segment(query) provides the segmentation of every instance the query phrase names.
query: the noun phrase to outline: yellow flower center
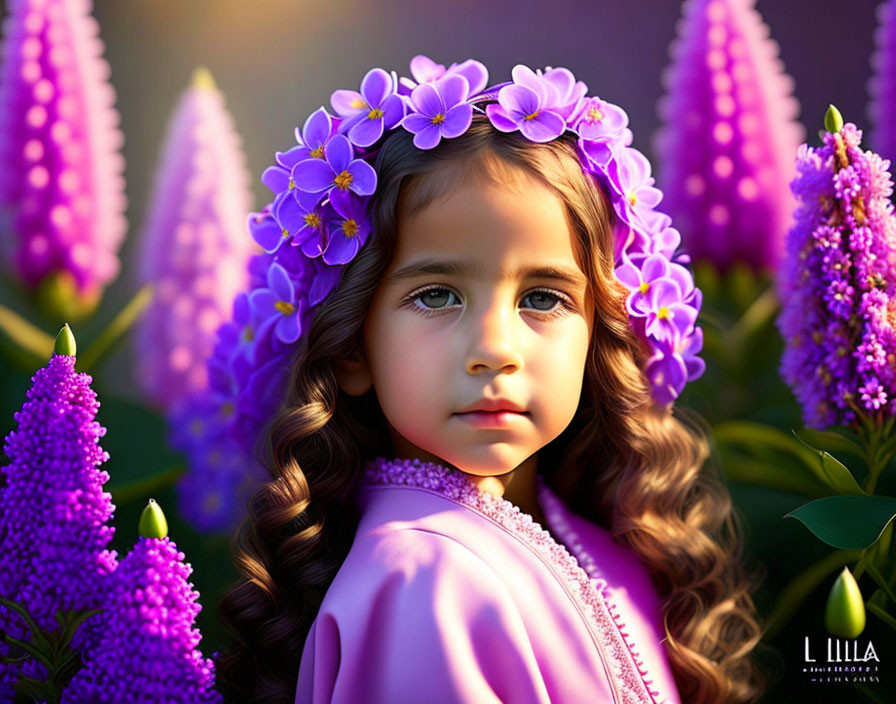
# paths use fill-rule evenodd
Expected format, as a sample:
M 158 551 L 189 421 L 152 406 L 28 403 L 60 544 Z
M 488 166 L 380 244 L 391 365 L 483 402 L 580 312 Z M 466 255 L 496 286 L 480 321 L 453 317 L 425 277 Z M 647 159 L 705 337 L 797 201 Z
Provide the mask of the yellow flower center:
M 358 226 L 357 222 L 353 219 L 348 219 L 344 221 L 342 227 L 343 231 L 346 237 L 352 237 L 356 235 L 358 231 Z
M 630 205 L 630 206 L 634 207 L 636 205 L 637 201 L 637 197 L 634 191 L 633 191 L 628 195 L 627 199 Z
M 369 111 L 368 115 L 368 119 L 373 120 L 382 118 L 384 116 L 384 112 L 378 108 L 374 108 Z
M 295 307 L 293 304 L 286 301 L 275 301 L 274 307 L 280 312 L 285 315 L 288 315 L 295 311 Z
M 639 287 L 639 291 L 643 294 L 646 294 L 650 288 L 650 284 L 647 282 L 642 282 Z
M 535 119 L 539 116 L 539 111 L 537 109 L 536 111 L 530 114 L 525 116 L 524 118 L 526 121 L 530 121 Z
M 244 327 L 242 331 L 242 337 L 245 342 L 251 342 L 254 338 L 254 333 L 253 329 L 251 325 L 247 324 Z
M 355 98 L 351 101 L 350 106 L 356 109 L 361 109 L 367 107 L 366 103 L 363 99 L 359 97 L 360 98 Z
M 342 190 L 348 190 L 351 183 L 352 183 L 353 179 L 352 175 L 348 171 L 344 171 L 334 177 L 334 182 L 336 186 Z
M 221 408 L 222 415 L 226 418 L 232 416 L 235 411 L 235 407 L 232 402 L 228 401 L 223 404 Z
M 433 124 L 438 125 L 443 123 L 445 119 L 445 115 L 441 113 L 437 113 L 433 118 L 432 120 Z
M 290 190 L 295 188 L 296 186 L 295 182 L 292 176 L 290 176 L 289 180 L 288 187 Z
M 320 228 L 321 222 L 320 216 L 316 213 L 312 212 L 313 213 L 307 213 L 304 217 L 304 219 L 306 226 L 316 229 Z
M 312 158 L 325 159 L 324 147 L 325 146 L 321 145 L 309 153 Z
M 592 106 L 589 110 L 588 116 L 590 122 L 600 122 L 604 117 L 604 116 L 600 109 L 596 106 Z
M 288 229 L 284 228 L 283 227 L 282 234 L 282 238 L 286 238 L 289 237 L 289 233 Z
M 665 319 L 669 317 L 669 311 L 667 306 L 661 306 L 657 313 L 657 317 L 660 319 Z

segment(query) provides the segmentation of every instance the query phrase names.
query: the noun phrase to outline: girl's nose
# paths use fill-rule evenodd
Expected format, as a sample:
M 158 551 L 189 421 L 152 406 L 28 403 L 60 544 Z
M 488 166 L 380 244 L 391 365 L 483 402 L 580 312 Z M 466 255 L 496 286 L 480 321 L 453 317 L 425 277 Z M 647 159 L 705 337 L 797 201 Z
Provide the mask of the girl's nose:
M 496 296 L 489 302 L 487 307 L 470 321 L 468 352 L 465 361 L 465 368 L 468 374 L 476 374 L 489 371 L 517 371 L 523 367 L 523 359 L 518 342 L 516 325 L 518 321 L 518 313 L 514 302 L 500 301 L 501 296 Z

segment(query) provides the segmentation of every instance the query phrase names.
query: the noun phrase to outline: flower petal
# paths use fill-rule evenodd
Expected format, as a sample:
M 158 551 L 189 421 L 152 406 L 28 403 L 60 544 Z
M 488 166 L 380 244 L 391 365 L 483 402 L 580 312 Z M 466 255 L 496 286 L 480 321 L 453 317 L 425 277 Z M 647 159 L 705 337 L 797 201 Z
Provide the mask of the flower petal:
M 407 103 L 401 96 L 394 94 L 387 97 L 380 106 L 384 114 L 383 121 L 386 129 L 392 129 L 404 116 L 407 109 Z
M 425 150 L 431 149 L 438 145 L 441 140 L 442 132 L 440 125 L 432 124 L 417 134 L 414 138 L 413 143 L 418 149 Z
M 301 329 L 298 314 L 298 310 L 286 315 L 281 315 L 275 326 L 275 334 L 281 341 L 287 344 L 293 343 L 301 336 Z
M 417 111 L 423 115 L 432 118 L 440 113 L 444 114 L 447 110 L 444 102 L 436 89 L 432 84 L 424 83 L 416 87 L 411 95 L 411 99 Z
M 306 192 L 317 193 L 324 191 L 333 186 L 334 172 L 328 163 L 319 159 L 312 158 L 299 163 L 293 168 L 292 177 L 298 188 Z
M 269 267 L 267 278 L 268 287 L 278 299 L 289 302 L 293 302 L 294 298 L 294 290 L 292 282 L 286 270 L 279 264 L 275 262 Z
M 250 233 L 253 238 L 265 251 L 270 252 L 276 251 L 282 243 L 282 233 L 281 228 L 273 218 L 265 217 L 259 218 L 257 213 L 251 213 L 248 220 Z
M 262 182 L 274 193 L 276 194 L 287 189 L 289 184 L 289 171 L 280 166 L 269 166 L 263 173 L 261 177 Z
M 302 132 L 304 144 L 312 150 L 325 143 L 332 133 L 332 121 L 330 116 L 327 112 L 324 107 L 320 107 L 307 118 L 303 127 Z
M 334 172 L 338 174 L 347 168 L 353 157 L 353 150 L 348 138 L 343 135 L 335 135 L 326 146 L 325 155 L 326 160 Z
M 345 264 L 352 260 L 360 249 L 360 243 L 357 237 L 346 237 L 340 229 L 331 233 L 331 236 L 329 245 L 322 255 L 323 261 L 330 265 Z
M 360 90 L 361 94 L 367 102 L 372 108 L 376 108 L 380 106 L 385 99 L 394 89 L 392 78 L 386 71 L 380 68 L 373 68 L 368 71 L 361 83 Z
M 480 92 L 486 87 L 488 80 L 488 72 L 485 66 L 481 62 L 471 59 L 470 59 L 450 68 L 450 73 L 456 73 L 463 76 L 467 79 L 469 90 L 468 95 L 474 95 Z
M 507 113 L 502 106 L 493 103 L 486 106 L 486 113 L 492 125 L 501 132 L 513 132 L 519 129 L 518 125 Z
M 452 108 L 446 113 L 444 121 L 441 126 L 442 136 L 446 138 L 453 138 L 465 133 L 471 125 L 473 112 L 472 106 L 467 104 L 460 104 Z
M 377 178 L 376 173 L 373 167 L 365 161 L 360 159 L 355 159 L 349 166 L 348 171 L 352 177 L 351 190 L 359 195 L 364 196 L 370 195 L 376 190 Z
M 439 80 L 437 84 L 439 93 L 443 102 L 443 111 L 449 109 L 467 100 L 469 93 L 469 85 L 466 78 L 462 75 L 449 73 Z
M 531 120 L 524 120 L 520 122 L 520 130 L 527 139 L 536 142 L 549 142 L 561 135 L 565 131 L 566 125 L 565 120 L 555 113 L 549 110 L 541 110 L 536 118 Z
M 512 115 L 516 112 L 521 113 L 522 116 L 527 116 L 539 112 L 542 103 L 538 94 L 529 87 L 513 84 L 504 87 L 499 91 L 498 98 L 499 103 Z
M 362 96 L 357 91 L 340 89 L 335 91 L 331 96 L 330 103 L 336 113 L 344 117 L 351 116 L 364 109 L 368 109 L 368 105 Z
M 413 57 L 410 63 L 410 71 L 415 80 L 419 83 L 424 83 L 436 80 L 445 73 L 445 66 L 437 63 L 431 59 L 423 55 L 418 55 Z
M 415 112 L 414 113 L 410 113 L 401 121 L 400 125 L 413 134 L 416 134 L 425 129 L 433 124 L 432 118 Z
M 372 119 L 364 118 L 358 122 L 349 130 L 348 137 L 353 144 L 362 147 L 366 147 L 375 143 L 380 137 L 384 130 L 383 118 Z

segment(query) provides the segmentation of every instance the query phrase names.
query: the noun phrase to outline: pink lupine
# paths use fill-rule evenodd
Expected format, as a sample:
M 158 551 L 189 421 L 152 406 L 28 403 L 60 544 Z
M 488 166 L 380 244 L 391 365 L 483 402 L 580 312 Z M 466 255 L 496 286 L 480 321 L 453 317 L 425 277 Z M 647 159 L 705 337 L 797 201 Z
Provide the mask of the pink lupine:
M 7 6 L 9 14 L 4 24 L 3 67 L 0 76 L 0 213 L 0 253 L 6 266 L 29 290 L 39 291 L 52 312 L 62 316 L 86 315 L 99 300 L 103 287 L 118 275 L 120 264 L 117 254 L 126 230 L 122 146 L 123 140 L 107 63 L 102 57 L 104 48 L 89 0 L 11 0 Z
M 208 387 L 205 361 L 214 348 L 217 327 L 229 317 L 233 298 L 248 285 L 247 261 L 258 248 L 246 233 L 246 222 L 251 205 L 248 175 L 239 137 L 208 70 L 197 70 L 191 86 L 184 92 L 170 122 L 139 249 L 138 271 L 142 281 L 155 283 L 156 296 L 136 328 L 137 380 L 150 400 L 165 409 Z
M 896 104 L 896 2 L 889 0 L 877 6 L 878 25 L 874 35 L 876 50 L 871 60 L 873 74 L 868 84 L 869 93 L 868 116 L 873 127 L 869 140 L 876 153 L 893 163 L 896 158 L 896 127 L 893 123 L 892 117 Z
M 660 168 L 657 181 L 665 193 L 664 206 L 676 222 L 691 258 L 709 260 L 723 271 L 740 260 L 755 270 L 774 269 L 783 253 L 784 239 L 795 203 L 788 186 L 795 174 L 792 157 L 803 138 L 804 130 L 795 120 L 799 107 L 792 94 L 793 84 L 778 56 L 778 47 L 751 0 L 686 0 L 677 39 L 670 48 L 672 63 L 664 76 L 665 94 L 658 107 L 663 124 L 655 143 Z

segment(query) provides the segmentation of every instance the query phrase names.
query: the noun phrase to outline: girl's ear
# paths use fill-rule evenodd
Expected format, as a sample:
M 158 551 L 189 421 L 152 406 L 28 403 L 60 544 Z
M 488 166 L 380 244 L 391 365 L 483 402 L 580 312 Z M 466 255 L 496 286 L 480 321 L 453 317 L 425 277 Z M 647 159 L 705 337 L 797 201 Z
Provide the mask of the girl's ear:
M 337 366 L 337 380 L 342 391 L 351 396 L 361 396 L 372 388 L 372 379 L 367 362 L 359 352 L 355 352 L 352 356 L 340 362 Z

